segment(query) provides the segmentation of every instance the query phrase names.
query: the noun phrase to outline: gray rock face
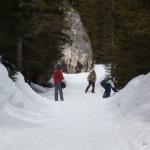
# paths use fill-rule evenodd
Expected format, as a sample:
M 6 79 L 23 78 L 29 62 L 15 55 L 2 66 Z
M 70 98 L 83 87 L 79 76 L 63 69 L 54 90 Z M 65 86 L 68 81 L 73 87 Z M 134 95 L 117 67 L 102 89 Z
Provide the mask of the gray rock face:
M 86 32 L 80 19 L 79 13 L 73 9 L 72 9 L 68 12 L 67 13 L 66 20 L 68 23 L 70 27 L 70 30 L 65 31 L 63 31 L 69 35 L 72 42 L 72 44 L 71 45 L 67 44 L 64 46 L 64 50 L 63 52 L 64 56 L 62 59 L 62 60 L 67 67 L 67 71 L 70 73 L 74 73 L 87 71 L 91 66 L 92 62 L 92 53 L 91 44 L 88 36 Z

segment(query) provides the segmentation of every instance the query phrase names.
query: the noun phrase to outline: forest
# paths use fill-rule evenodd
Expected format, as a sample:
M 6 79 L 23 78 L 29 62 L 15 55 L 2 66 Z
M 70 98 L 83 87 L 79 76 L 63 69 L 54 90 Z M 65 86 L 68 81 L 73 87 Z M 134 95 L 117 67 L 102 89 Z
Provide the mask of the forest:
M 62 33 L 62 29 L 65 29 L 63 3 L 58 0 L 35 0 L 37 1 L 31 0 L 11 0 L 13 1 L 5 0 L 1 0 L 0 3 L 0 53 L 3 57 L 5 59 L 11 63 L 15 65 L 17 71 L 21 71 L 25 77 L 26 81 L 29 80 L 33 82 L 42 84 L 46 84 L 52 73 L 53 64 L 62 57 L 61 50 L 61 45 L 67 42 L 68 36 Z
M 62 46 L 66 43 L 71 43 L 68 36 L 62 31 L 69 28 L 65 20 L 65 15 L 67 10 L 72 7 L 79 12 L 82 22 L 89 36 L 93 52 L 93 61 L 99 64 L 111 65 L 111 71 L 112 75 L 116 76 L 119 82 L 119 86 L 122 87 L 132 78 L 139 75 L 148 73 L 150 70 L 150 7 L 150 0 L 81 0 L 10 0 L 0 0 L 0 55 L 10 63 L 14 65 L 16 71 L 21 71 L 26 79 L 39 84 L 46 85 L 53 71 L 54 64 L 63 57 L 62 50 Z
M 111 64 L 111 70 L 112 74 L 118 78 L 120 86 L 124 86 L 132 78 L 138 75 L 148 73 L 150 69 L 150 60 L 149 62 L 150 54 L 150 43 L 149 45 L 150 39 L 150 0 L 104 0 L 106 1 L 100 0 L 76 0 L 71 2 L 73 6 L 79 11 L 83 22 L 87 29 L 92 45 L 94 57 L 97 63 Z

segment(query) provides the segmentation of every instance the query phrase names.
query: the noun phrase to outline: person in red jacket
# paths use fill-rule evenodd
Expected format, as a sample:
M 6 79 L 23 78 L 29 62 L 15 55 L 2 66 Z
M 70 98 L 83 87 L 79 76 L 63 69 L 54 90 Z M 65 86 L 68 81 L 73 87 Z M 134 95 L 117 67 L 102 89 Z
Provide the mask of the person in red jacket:
M 60 96 L 60 100 L 64 101 L 62 100 L 64 100 L 63 95 L 62 86 L 61 88 L 61 83 L 64 78 L 63 75 L 61 68 L 61 66 L 60 65 L 56 65 L 55 70 L 53 76 L 55 91 L 55 101 L 58 101 L 58 92 Z

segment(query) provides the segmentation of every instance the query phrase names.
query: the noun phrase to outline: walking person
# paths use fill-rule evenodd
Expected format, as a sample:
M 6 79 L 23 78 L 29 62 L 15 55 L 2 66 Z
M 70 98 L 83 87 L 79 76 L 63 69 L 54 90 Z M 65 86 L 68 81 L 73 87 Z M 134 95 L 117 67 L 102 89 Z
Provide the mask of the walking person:
M 86 88 L 85 92 L 86 94 L 91 86 L 92 86 L 92 93 L 95 93 L 95 86 L 96 78 L 96 74 L 95 70 L 92 70 L 88 76 L 87 79 L 88 79 L 88 83 L 89 83 L 87 87 Z
M 61 66 L 60 65 L 56 65 L 55 68 L 55 70 L 53 76 L 55 90 L 54 97 L 55 97 L 55 101 L 58 101 L 58 94 L 60 96 L 60 100 L 64 101 L 62 100 L 64 100 L 63 95 L 63 91 L 61 85 L 62 80 L 64 79 L 63 74 L 61 68 Z
M 105 79 L 100 82 L 101 86 L 105 89 L 103 96 L 103 98 L 105 98 L 110 97 L 111 89 L 115 92 L 118 92 L 115 86 L 115 83 L 112 77 L 106 76 Z

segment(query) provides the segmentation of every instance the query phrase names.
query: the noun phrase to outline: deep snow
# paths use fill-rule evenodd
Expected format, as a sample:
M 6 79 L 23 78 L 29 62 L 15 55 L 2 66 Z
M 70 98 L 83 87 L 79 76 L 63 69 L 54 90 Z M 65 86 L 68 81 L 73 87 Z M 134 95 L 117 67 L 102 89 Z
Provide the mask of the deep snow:
M 5 68 L 0 63 L 0 150 L 101 150 L 149 150 L 150 148 L 150 105 L 150 95 L 149 91 L 150 83 L 150 74 L 140 76 L 134 79 L 123 89 L 119 93 L 115 94 L 112 91 L 112 97 L 105 99 L 101 98 L 104 90 L 99 86 L 99 81 L 103 79 L 105 75 L 105 71 L 103 65 L 96 65 L 95 69 L 97 74 L 96 93 L 93 94 L 89 91 L 86 95 L 84 92 L 87 85 L 87 77 L 88 73 L 75 74 L 69 75 L 64 75 L 67 82 L 67 87 L 64 91 L 64 97 L 65 101 L 61 101 L 55 102 L 53 97 L 54 89 L 48 89 L 44 90 L 41 86 L 33 85 L 38 89 L 45 92 L 39 95 L 38 95 L 25 83 L 22 75 L 18 73 L 18 79 L 16 83 L 12 82 L 8 77 L 8 74 Z

